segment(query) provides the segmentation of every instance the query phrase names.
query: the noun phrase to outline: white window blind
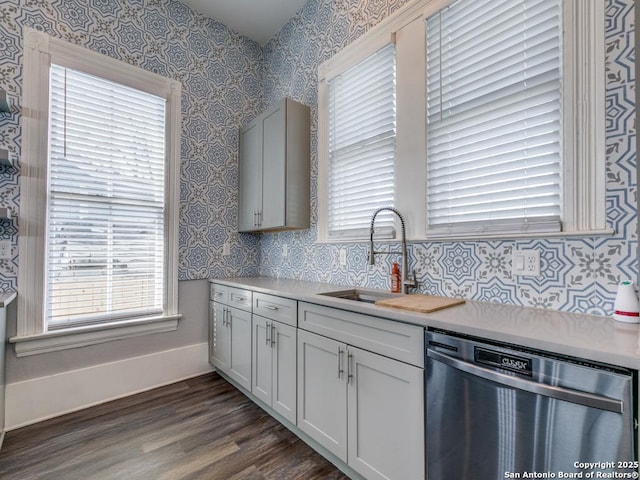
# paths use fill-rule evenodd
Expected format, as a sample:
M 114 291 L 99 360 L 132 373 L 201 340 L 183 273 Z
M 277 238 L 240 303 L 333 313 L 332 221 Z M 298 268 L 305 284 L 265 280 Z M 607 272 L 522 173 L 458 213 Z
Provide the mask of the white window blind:
M 328 235 L 330 239 L 348 239 L 363 238 L 368 235 L 371 215 L 379 207 L 394 205 L 395 192 L 394 177 L 396 122 L 396 74 L 395 45 L 389 44 L 363 61 L 328 82 L 329 96 L 329 161 L 328 184 Z M 376 220 L 376 234 L 380 233 L 391 238 L 394 234 L 394 220 L 392 215 L 381 213 Z
M 56 65 L 50 65 L 49 173 L 47 216 L 47 231 L 46 320 L 47 330 L 162 314 L 165 295 L 164 289 L 165 134 L 165 99 L 110 81 Z
M 560 89 L 561 39 L 560 0 L 459 0 L 427 20 L 427 220 L 429 234 L 470 234 L 487 232 L 552 231 L 560 229 L 561 193 L 561 106 Z

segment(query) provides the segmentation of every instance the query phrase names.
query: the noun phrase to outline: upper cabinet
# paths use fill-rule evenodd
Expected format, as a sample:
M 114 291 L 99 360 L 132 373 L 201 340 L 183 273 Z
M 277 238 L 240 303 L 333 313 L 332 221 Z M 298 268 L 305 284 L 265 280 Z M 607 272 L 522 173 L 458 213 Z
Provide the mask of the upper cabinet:
M 0 88 L 0 113 L 10 113 L 12 108 L 11 99 L 8 93 L 4 89 Z M 11 152 L 5 148 L 0 148 L 0 165 L 11 166 L 13 163 L 11 156 Z
M 0 148 L 0 165 L 10 166 L 13 164 L 11 156 L 11 154 L 8 149 Z
M 288 99 L 283 99 L 271 109 L 261 115 L 240 130 L 239 212 L 238 231 L 245 232 L 272 231 L 309 228 L 310 219 L 310 114 L 309 107 Z
M 10 98 L 8 94 L 4 89 L 0 88 L 0 112 L 3 113 L 8 113 L 11 111 L 11 107 Z

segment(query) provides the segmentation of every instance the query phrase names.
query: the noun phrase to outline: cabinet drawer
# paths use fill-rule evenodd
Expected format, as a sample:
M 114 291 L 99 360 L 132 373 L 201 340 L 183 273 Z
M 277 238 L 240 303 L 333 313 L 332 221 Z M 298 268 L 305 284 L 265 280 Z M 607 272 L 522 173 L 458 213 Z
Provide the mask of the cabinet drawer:
M 226 304 L 228 301 L 228 291 L 229 287 L 220 284 L 210 283 L 210 300 Z
M 318 305 L 299 302 L 298 309 L 298 327 L 366 350 L 424 368 L 424 328 L 385 319 Z
M 296 327 L 297 325 L 297 301 L 292 299 L 254 292 L 253 295 L 253 313 L 274 320 Z
M 248 290 L 241 289 L 233 287 L 228 287 L 228 300 L 227 305 L 247 311 L 251 311 L 252 307 L 252 292 Z

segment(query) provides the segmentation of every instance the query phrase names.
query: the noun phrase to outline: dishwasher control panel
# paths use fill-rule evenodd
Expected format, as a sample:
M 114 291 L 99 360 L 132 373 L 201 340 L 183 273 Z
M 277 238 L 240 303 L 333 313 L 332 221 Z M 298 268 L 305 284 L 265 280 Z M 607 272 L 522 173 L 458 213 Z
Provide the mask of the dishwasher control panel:
M 476 363 L 482 364 L 507 370 L 523 375 L 531 377 L 532 375 L 532 359 L 513 355 L 487 349 L 476 346 L 474 350 L 474 358 Z

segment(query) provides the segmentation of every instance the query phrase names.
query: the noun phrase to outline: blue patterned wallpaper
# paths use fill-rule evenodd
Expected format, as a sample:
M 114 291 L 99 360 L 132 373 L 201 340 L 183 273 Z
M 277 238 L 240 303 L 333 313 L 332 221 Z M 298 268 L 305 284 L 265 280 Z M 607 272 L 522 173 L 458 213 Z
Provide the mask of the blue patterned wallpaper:
M 634 21 L 633 0 L 608 0 L 606 10 L 606 41 L 607 215 L 609 224 L 616 232 L 613 237 L 503 241 L 476 241 L 412 244 L 410 250 L 411 267 L 416 269 L 421 292 L 503 303 L 606 315 L 611 312 L 617 284 L 620 279 L 638 279 L 636 186 Z M 265 77 L 264 86 L 265 105 L 283 96 L 288 96 L 312 106 L 312 178 L 317 176 L 317 66 L 403 4 L 400 0 L 345 0 L 337 2 L 329 0 L 310 0 L 297 16 L 290 20 L 264 48 Z M 315 184 L 312 180 L 312 229 L 308 231 L 264 235 L 261 244 L 260 274 L 388 289 L 391 258 L 386 257 L 373 267 L 367 265 L 367 244 L 317 244 L 315 227 L 317 210 Z M 511 252 L 515 249 L 536 249 L 541 251 L 541 275 L 537 277 L 511 276 Z M 347 250 L 347 266 L 341 266 L 338 260 L 341 247 Z M 288 258 L 282 258 L 282 247 L 288 245 Z
M 28 26 L 183 82 L 183 132 L 181 146 L 180 242 L 179 276 L 180 280 L 260 274 L 387 288 L 389 265 L 386 261 L 370 268 L 366 261 L 367 244 L 316 244 L 317 103 L 316 66 L 405 4 L 407 0 L 310 0 L 264 48 L 214 21 L 201 16 L 175 0 L 0 0 L 0 86 L 18 97 L 22 94 L 22 26 Z M 420 280 L 422 292 L 571 311 L 607 314 L 611 309 L 617 282 L 624 278 L 637 279 L 635 110 L 634 89 L 634 25 L 632 0 L 607 0 L 607 208 L 609 224 L 617 231 L 614 237 L 480 242 L 422 243 L 411 245 L 410 258 Z M 280 97 L 289 96 L 312 107 L 312 228 L 308 231 L 259 235 L 236 234 L 237 200 L 237 158 L 238 128 Z M 14 257 L 10 260 L 0 260 L 0 290 L 17 288 L 17 221 L 0 222 L 0 238 L 12 240 Z M 540 277 L 513 277 L 510 272 L 512 249 L 541 249 L 542 273 Z M 19 204 L 19 165 L 0 171 L 0 205 L 6 205 L 17 215 Z M 21 114 L 0 114 L 0 146 L 20 155 Z M 338 262 L 340 248 L 347 249 L 347 265 L 343 267 Z M 221 255 L 224 242 L 231 244 L 231 255 Z M 288 245 L 288 257 L 282 258 L 282 245 Z
M 175 0 L 0 0 L 0 86 L 19 98 L 22 92 L 22 28 L 27 26 L 183 82 L 182 113 L 179 250 L 179 278 L 183 280 L 229 275 L 253 275 L 258 269 L 257 246 L 258 238 L 235 233 L 237 210 L 237 160 L 238 128 L 259 113 L 262 102 L 262 50 L 258 44 L 229 30 L 222 24 L 202 16 Z M 0 238 L 12 240 L 14 256 L 11 260 L 0 260 L 0 290 L 16 289 L 18 260 L 17 243 L 17 220 L 0 223 Z M 21 142 L 20 113 L 0 114 L 0 148 L 8 148 L 19 155 Z M 8 205 L 16 215 L 19 207 L 19 167 L 0 171 L 0 205 Z M 225 242 L 231 243 L 230 255 L 222 256 L 222 247 Z

